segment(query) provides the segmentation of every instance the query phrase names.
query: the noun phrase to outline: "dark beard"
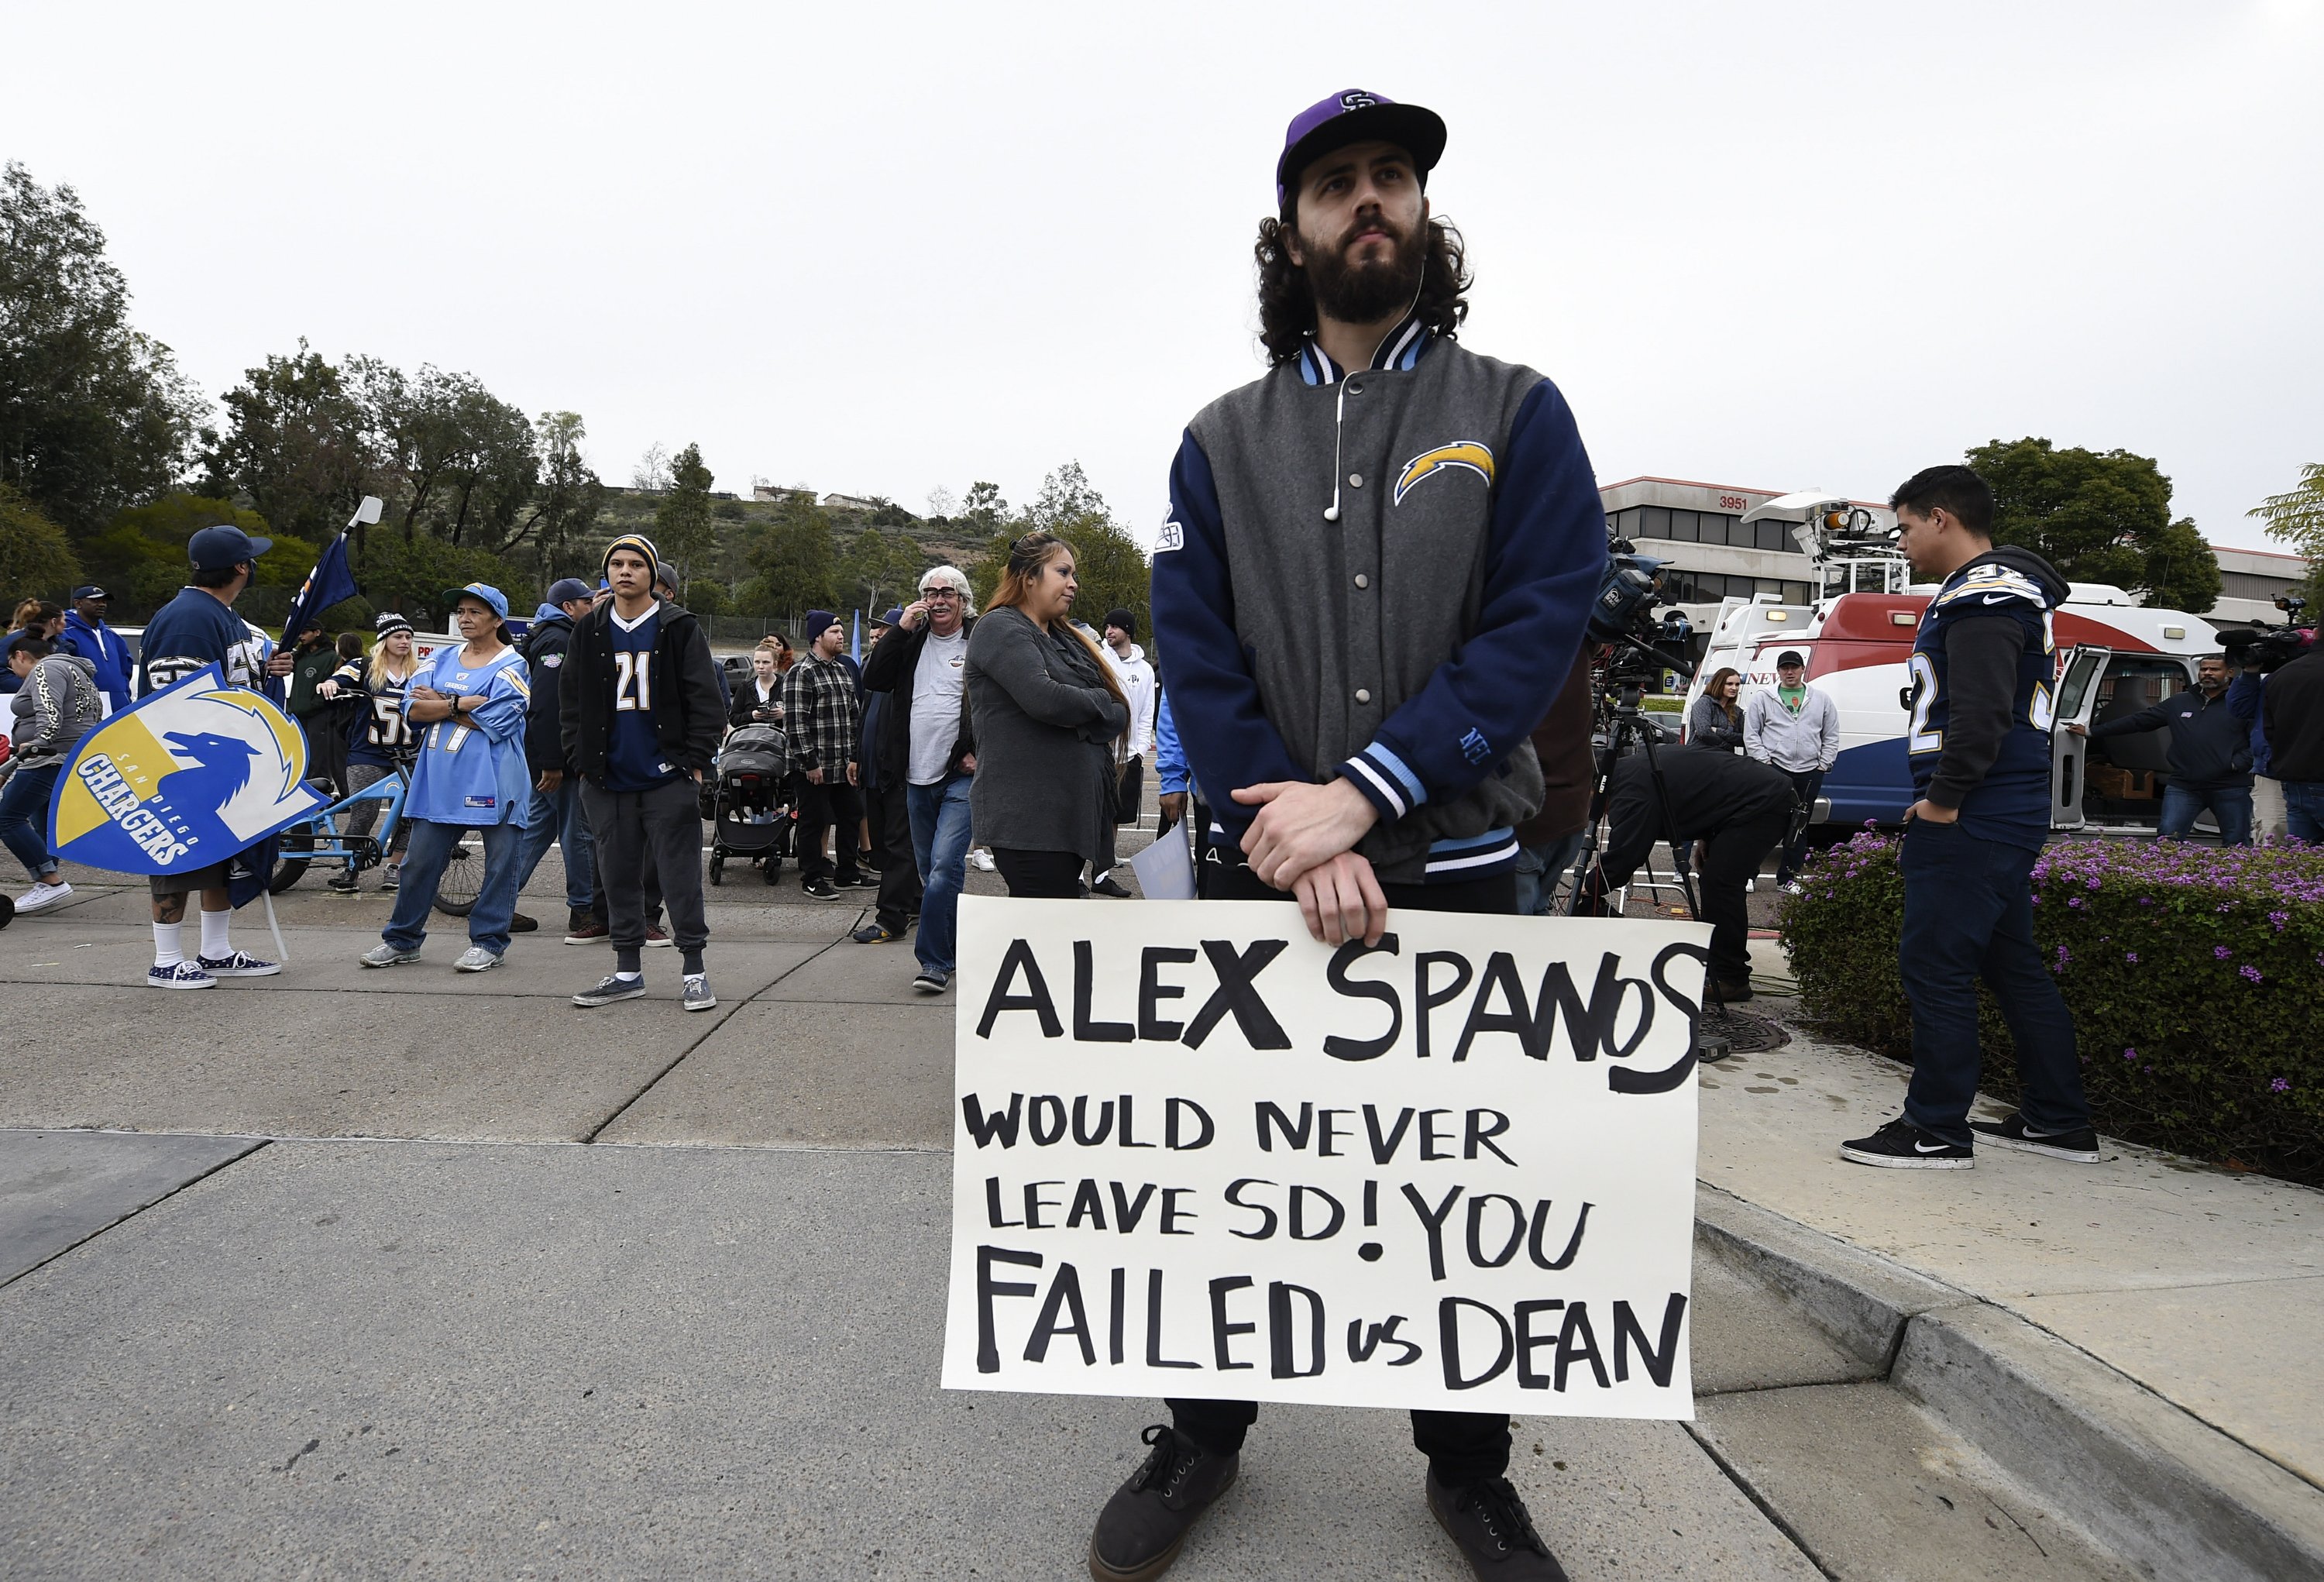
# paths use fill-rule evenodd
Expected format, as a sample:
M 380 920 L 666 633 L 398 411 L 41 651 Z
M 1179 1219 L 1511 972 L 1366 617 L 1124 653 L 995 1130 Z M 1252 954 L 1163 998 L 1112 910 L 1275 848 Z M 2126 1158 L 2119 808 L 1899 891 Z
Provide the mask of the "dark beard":
M 1309 255 L 1304 270 L 1320 313 L 1346 323 L 1373 323 L 1410 308 L 1419 291 L 1427 257 L 1424 227 L 1413 233 L 1398 235 L 1389 222 L 1380 221 L 1392 239 L 1393 252 L 1388 258 L 1351 265 L 1346 258 L 1344 236 L 1337 245 L 1319 248 L 1302 236 L 1303 250 Z M 1368 228 L 1368 222 L 1360 218 L 1349 229 Z

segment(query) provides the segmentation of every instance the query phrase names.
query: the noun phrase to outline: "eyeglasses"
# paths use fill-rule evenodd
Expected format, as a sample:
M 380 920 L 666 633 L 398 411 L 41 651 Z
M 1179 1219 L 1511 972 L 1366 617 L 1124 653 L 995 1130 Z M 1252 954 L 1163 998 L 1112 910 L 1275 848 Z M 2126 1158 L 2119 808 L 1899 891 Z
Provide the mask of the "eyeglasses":
M 921 597 L 924 600 L 955 599 L 960 597 L 958 591 L 948 587 L 938 587 L 922 590 Z

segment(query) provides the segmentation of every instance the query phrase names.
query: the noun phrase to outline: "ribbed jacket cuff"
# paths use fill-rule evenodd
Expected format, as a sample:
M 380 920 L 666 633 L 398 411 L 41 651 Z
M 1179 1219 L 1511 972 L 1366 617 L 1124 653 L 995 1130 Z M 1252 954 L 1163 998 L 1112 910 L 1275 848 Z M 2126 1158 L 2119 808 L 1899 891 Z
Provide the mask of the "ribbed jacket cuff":
M 1339 774 L 1355 786 L 1377 809 L 1384 824 L 1400 819 L 1426 801 L 1425 789 L 1416 775 L 1393 751 L 1376 742 L 1337 766 Z

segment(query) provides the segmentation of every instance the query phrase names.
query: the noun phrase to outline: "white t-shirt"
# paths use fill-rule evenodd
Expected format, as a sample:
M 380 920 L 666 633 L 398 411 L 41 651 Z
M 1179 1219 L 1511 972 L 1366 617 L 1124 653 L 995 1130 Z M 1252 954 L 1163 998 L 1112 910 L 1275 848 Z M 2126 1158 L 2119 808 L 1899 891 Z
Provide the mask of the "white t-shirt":
M 929 633 L 918 656 L 913 680 L 910 712 L 908 780 L 916 785 L 938 784 L 948 777 L 953 750 L 960 735 L 967 634 L 964 628 L 947 638 Z

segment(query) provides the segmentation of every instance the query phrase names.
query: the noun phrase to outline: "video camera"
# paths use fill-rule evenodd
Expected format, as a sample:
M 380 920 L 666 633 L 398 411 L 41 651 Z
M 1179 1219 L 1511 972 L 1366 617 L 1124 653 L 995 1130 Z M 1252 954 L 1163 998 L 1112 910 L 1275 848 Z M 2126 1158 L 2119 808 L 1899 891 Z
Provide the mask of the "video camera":
M 1651 611 L 1663 601 L 1664 560 L 1637 553 L 1632 541 L 1617 537 L 1609 540 L 1608 563 L 1591 615 L 1587 634 L 1592 642 L 1613 644 L 1614 652 L 1609 672 L 1616 676 L 1652 673 L 1665 668 L 1691 678 L 1697 667 L 1683 650 L 1692 635 L 1691 624 L 1681 610 L 1668 609 L 1656 620 Z
M 2278 595 L 2273 603 L 2286 613 L 2286 624 L 2280 626 L 2259 626 L 2221 630 L 2217 634 L 2227 663 L 2231 669 L 2257 669 L 2264 673 L 2271 672 L 2308 652 L 2312 634 L 2299 628 L 2306 600 L 2299 595 Z

